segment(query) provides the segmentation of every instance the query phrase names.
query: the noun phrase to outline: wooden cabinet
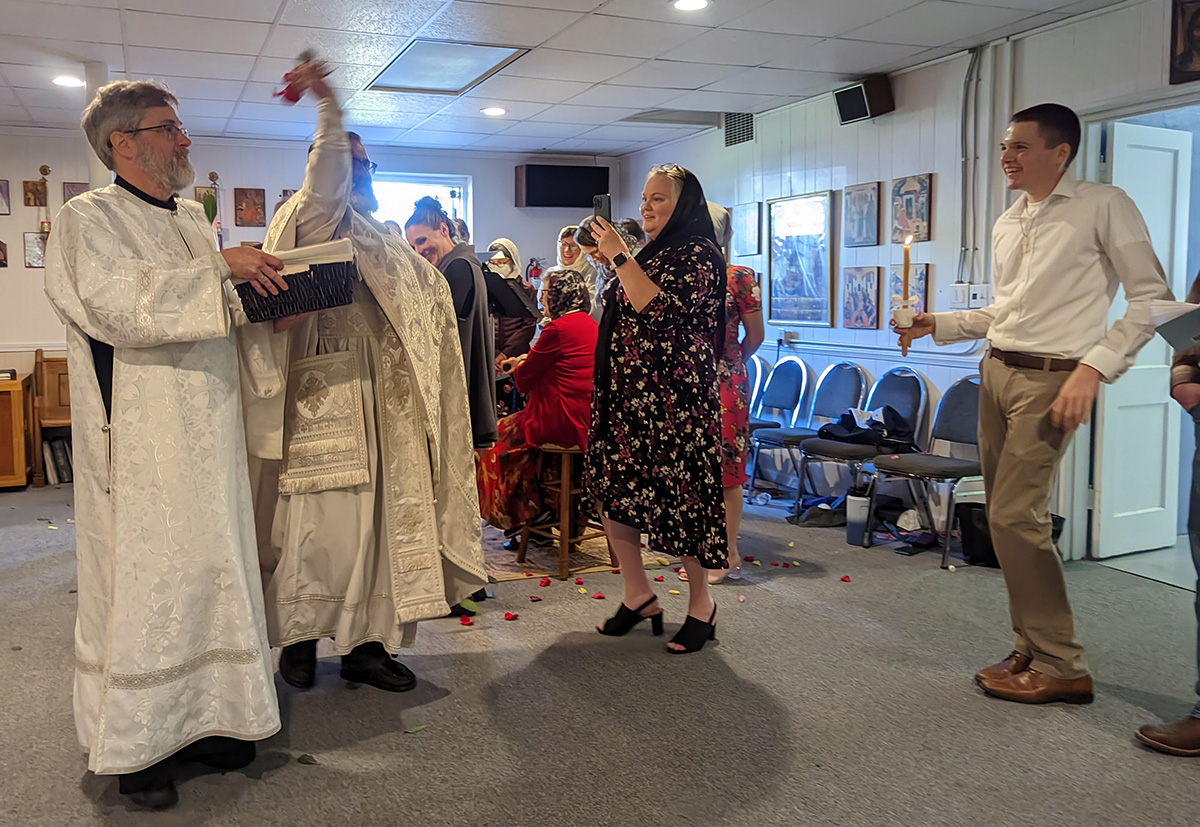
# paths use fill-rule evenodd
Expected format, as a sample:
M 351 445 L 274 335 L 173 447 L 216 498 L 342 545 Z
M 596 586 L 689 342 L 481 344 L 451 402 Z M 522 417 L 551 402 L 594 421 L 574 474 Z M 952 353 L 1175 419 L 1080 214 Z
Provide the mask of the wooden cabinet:
M 33 439 L 34 401 L 32 374 L 24 374 L 13 380 L 0 380 L 0 488 L 28 485 L 33 469 L 34 447 Z

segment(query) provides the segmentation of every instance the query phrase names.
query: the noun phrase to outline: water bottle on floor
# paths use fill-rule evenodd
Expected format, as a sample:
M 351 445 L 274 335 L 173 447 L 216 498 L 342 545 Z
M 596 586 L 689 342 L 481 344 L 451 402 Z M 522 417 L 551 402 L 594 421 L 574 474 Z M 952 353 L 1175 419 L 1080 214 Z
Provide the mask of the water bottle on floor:
M 754 495 L 751 500 L 752 504 L 759 506 L 768 506 L 771 502 L 771 497 L 769 493 L 761 492 Z

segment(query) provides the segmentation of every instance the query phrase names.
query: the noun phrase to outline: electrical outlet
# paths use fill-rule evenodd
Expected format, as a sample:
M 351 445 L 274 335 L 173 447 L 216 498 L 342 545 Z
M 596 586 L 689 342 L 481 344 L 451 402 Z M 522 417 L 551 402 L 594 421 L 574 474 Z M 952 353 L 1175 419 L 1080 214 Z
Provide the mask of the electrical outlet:
M 970 305 L 970 289 L 972 285 L 965 283 L 955 283 L 951 285 L 952 291 L 950 307 L 955 310 L 968 308 Z
M 783 337 L 785 342 L 790 344 L 790 343 L 798 340 L 799 336 L 798 332 L 794 331 L 785 331 Z
M 970 289 L 969 304 L 970 308 L 979 308 L 987 306 L 991 303 L 991 284 L 971 284 Z

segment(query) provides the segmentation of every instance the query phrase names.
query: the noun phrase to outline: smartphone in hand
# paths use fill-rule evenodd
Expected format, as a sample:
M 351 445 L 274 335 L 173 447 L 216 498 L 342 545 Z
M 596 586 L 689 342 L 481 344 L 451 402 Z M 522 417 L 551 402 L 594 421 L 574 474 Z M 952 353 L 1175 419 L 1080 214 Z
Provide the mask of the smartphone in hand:
M 605 194 L 595 195 L 593 199 L 593 210 L 594 216 L 603 217 L 608 223 L 612 224 L 611 194 Z

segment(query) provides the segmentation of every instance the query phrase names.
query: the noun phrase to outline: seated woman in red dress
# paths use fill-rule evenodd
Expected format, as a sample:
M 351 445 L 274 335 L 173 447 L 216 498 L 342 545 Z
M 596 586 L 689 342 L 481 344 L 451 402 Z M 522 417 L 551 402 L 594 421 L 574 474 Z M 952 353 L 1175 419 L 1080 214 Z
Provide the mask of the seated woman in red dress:
M 527 404 L 520 412 L 499 420 L 499 440 L 481 455 L 477 473 L 481 515 L 490 525 L 513 532 L 541 511 L 534 447 L 543 444 L 586 448 L 593 386 L 594 355 L 599 327 L 591 315 L 591 286 L 582 273 L 557 268 L 546 275 L 541 305 L 550 320 L 528 354 L 506 360 L 502 368 L 511 371 L 518 390 L 529 395 Z

